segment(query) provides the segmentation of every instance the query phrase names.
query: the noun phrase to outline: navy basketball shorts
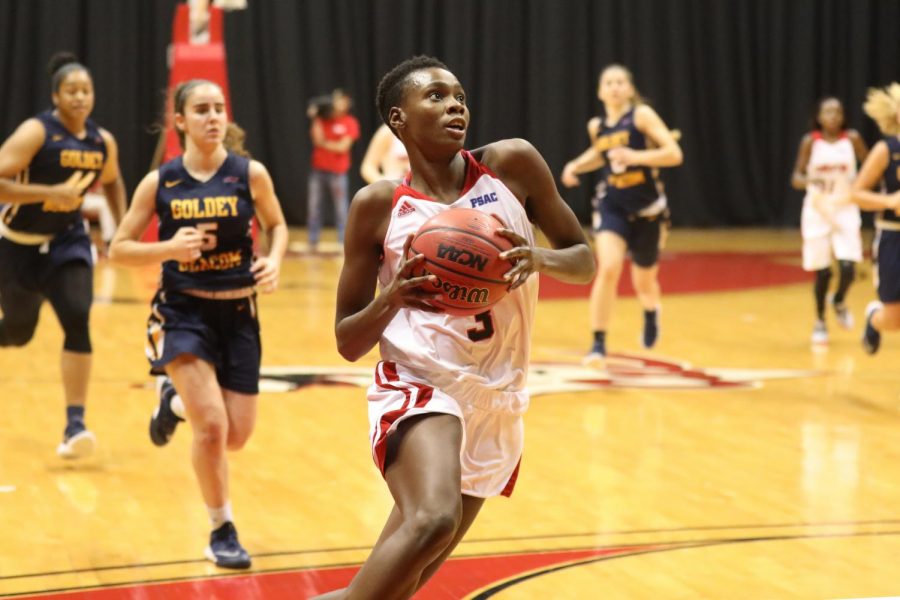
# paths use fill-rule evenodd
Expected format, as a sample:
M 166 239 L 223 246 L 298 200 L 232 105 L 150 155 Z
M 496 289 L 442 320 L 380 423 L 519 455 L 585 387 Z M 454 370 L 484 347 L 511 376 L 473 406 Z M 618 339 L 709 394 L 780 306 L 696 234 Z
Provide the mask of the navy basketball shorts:
M 173 291 L 159 290 L 152 301 L 152 311 L 148 320 L 146 353 L 151 365 L 151 374 L 158 375 L 165 374 L 164 366 L 183 354 L 191 354 L 213 365 L 215 369 L 218 383 L 224 389 L 246 394 L 258 394 L 261 357 L 260 331 L 255 296 L 230 300 L 217 300 L 198 298 Z
M 659 258 L 661 234 L 666 215 L 662 214 L 651 217 L 642 217 L 635 214 L 629 214 L 608 202 L 600 202 L 597 212 L 599 216 L 599 223 L 595 229 L 595 233 L 610 231 L 620 236 L 626 243 L 629 254 L 634 264 L 643 268 L 650 268 L 657 264 Z
M 879 299 L 884 303 L 893 303 L 900 302 L 900 231 L 886 230 L 880 230 L 877 248 L 877 271 L 878 275 L 877 290 Z
M 0 289 L 5 285 L 14 285 L 30 292 L 44 294 L 48 284 L 55 270 L 64 264 L 77 261 L 92 265 L 91 242 L 82 224 L 79 223 L 54 237 L 49 243 L 38 245 L 22 245 L 0 237 Z

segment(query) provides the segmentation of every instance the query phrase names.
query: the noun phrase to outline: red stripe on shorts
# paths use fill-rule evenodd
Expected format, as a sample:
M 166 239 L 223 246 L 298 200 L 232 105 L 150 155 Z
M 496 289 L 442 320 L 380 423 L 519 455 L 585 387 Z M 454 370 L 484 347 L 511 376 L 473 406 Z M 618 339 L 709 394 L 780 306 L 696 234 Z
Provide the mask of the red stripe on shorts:
M 373 441 L 373 457 L 380 471 L 384 476 L 387 433 L 393 424 L 403 416 L 412 408 L 420 408 L 426 405 L 431 399 L 433 395 L 433 388 L 423 384 L 412 382 L 405 382 L 401 381 L 396 369 L 396 364 L 388 361 L 381 361 L 375 371 L 376 385 L 385 389 L 400 391 L 405 395 L 406 401 L 402 408 L 387 412 L 382 415 L 379 424 L 378 438 Z M 417 397 L 415 402 L 411 407 L 412 399 L 412 392 L 411 387 L 417 391 Z M 384 378 L 380 377 L 383 370 Z M 403 384 L 403 387 L 393 384 Z
M 510 497 L 512 493 L 516 483 L 521 463 L 521 455 L 519 460 L 504 489 L 502 490 L 501 495 L 506 497 Z

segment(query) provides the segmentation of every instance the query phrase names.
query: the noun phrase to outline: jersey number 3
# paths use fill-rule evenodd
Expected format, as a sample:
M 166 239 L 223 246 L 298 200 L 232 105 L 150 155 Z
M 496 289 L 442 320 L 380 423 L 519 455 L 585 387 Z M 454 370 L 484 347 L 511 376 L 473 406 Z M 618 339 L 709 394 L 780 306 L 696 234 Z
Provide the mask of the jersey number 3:
M 475 327 L 467 330 L 467 334 L 469 339 L 476 342 L 491 338 L 494 334 L 494 329 L 491 312 L 490 310 L 474 315 L 475 320 L 479 323 L 480 327 Z

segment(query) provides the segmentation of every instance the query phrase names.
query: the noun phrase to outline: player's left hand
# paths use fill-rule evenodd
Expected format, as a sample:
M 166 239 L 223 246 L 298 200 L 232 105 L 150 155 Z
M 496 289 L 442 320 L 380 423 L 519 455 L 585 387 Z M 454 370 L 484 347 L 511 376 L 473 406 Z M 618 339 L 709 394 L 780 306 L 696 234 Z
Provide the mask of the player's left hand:
M 276 260 L 265 256 L 255 258 L 251 267 L 251 271 L 254 275 L 257 287 L 264 293 L 272 293 L 277 289 L 280 270 L 280 263 Z
M 499 254 L 499 258 L 507 260 L 513 263 L 514 267 L 504 274 L 504 279 L 510 282 L 509 289 L 510 291 L 524 284 L 530 275 L 541 268 L 542 262 L 541 249 L 531 246 L 527 239 L 507 227 L 499 216 L 493 215 L 505 226 L 497 229 L 497 233 L 513 242 L 514 247 Z

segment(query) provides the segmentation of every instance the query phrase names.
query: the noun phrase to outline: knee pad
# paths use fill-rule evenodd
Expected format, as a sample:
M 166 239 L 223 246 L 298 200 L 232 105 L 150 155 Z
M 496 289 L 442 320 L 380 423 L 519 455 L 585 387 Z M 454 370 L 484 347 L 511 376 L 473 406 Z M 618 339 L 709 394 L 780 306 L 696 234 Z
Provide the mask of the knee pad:
M 841 279 L 847 280 L 853 278 L 855 274 L 855 263 L 851 261 L 842 260 L 838 262 L 839 266 L 840 273 Z
M 87 353 L 91 352 L 92 348 L 89 330 L 89 309 L 80 310 L 76 307 L 67 307 L 72 310 L 59 311 L 57 314 L 65 335 L 64 345 L 64 349 L 68 351 Z
M 827 287 L 829 282 L 832 277 L 832 273 L 830 268 L 827 268 L 816 271 L 816 285 L 823 285 Z

